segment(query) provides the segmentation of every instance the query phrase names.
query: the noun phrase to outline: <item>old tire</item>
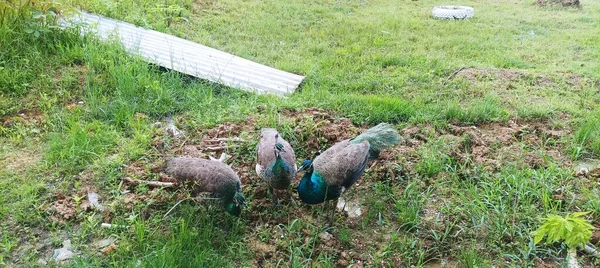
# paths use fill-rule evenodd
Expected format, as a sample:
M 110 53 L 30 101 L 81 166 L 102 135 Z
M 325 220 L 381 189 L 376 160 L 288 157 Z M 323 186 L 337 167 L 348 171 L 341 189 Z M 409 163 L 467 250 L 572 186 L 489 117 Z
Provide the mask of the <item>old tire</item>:
M 435 6 L 432 11 L 432 17 L 440 19 L 465 19 L 470 18 L 474 16 L 474 8 L 466 6 Z

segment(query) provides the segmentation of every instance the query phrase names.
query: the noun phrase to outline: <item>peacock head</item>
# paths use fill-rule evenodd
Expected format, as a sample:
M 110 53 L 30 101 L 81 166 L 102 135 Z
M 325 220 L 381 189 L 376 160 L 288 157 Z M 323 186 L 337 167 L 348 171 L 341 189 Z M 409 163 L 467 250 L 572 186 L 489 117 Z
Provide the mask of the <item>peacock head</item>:
M 298 172 L 302 171 L 311 172 L 313 168 L 312 163 L 313 162 L 309 159 L 307 159 L 303 161 L 301 165 L 298 169 Z
M 286 152 L 282 143 L 278 142 L 277 142 L 274 147 L 275 156 L 278 157 L 279 157 L 282 152 Z
M 235 216 L 240 217 L 242 208 L 247 206 L 245 199 L 242 193 L 239 192 L 235 194 L 233 199 L 232 202 L 228 203 L 226 206 L 226 211 L 232 215 Z

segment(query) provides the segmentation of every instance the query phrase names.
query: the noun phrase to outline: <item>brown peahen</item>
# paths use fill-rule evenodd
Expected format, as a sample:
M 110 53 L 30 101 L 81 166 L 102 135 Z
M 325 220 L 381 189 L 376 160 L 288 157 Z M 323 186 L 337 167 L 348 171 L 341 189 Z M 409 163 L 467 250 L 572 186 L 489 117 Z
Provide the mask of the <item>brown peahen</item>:
M 256 172 L 260 178 L 268 184 L 269 190 L 274 200 L 277 200 L 274 189 L 280 190 L 284 190 L 288 188 L 293 178 L 295 178 L 297 167 L 295 163 L 296 160 L 294 150 L 287 141 L 283 139 L 278 131 L 272 128 L 265 128 L 261 130 L 261 137 L 257 147 L 257 157 Z
M 178 157 L 168 159 L 165 172 L 178 180 L 192 184 L 194 194 L 205 192 L 220 200 L 226 211 L 235 216 L 240 216 L 242 207 L 246 205 L 245 199 L 242 193 L 241 182 L 238 176 L 231 167 L 219 160 L 211 160 L 198 158 Z

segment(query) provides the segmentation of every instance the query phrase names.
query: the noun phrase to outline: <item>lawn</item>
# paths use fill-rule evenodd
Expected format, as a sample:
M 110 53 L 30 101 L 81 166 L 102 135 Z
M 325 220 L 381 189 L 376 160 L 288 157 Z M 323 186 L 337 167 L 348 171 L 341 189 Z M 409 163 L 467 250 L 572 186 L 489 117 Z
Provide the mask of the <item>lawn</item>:
M 594 162 L 600 155 L 600 2 L 582 0 L 582 7 L 539 6 L 533 1 L 461 1 L 477 10 L 473 19 L 461 21 L 442 21 L 431 18 L 431 8 L 441 2 L 430 0 L 406 1 L 279 1 L 189 0 L 141 1 L 65 0 L 63 8 L 72 6 L 194 41 L 270 66 L 307 77 L 297 92 L 285 98 L 253 94 L 160 69 L 126 53 L 118 44 L 101 42 L 91 36 L 81 37 L 77 29 L 59 30 L 45 26 L 26 16 L 20 18 L 0 4 L 0 171 L 0 267 L 25 267 L 62 264 L 79 267 L 250 267 L 348 267 L 425 267 L 556 267 L 566 264 L 567 248 L 563 243 L 534 244 L 532 233 L 549 213 L 563 216 L 577 211 L 591 211 L 584 218 L 600 229 L 600 164 Z M 403 143 L 382 153 L 378 160 L 371 162 L 357 185 L 346 194 L 346 199 L 360 204 L 362 214 L 356 218 L 337 211 L 333 228 L 326 227 L 327 209 L 301 204 L 294 186 L 285 193 L 280 208 L 271 204 L 265 186 L 254 173 L 255 151 L 261 127 L 276 127 L 291 144 L 300 160 L 381 122 L 393 123 L 403 136 Z M 124 179 L 161 180 L 163 163 L 168 156 L 218 157 L 221 152 L 208 149 L 214 138 L 240 137 L 243 142 L 232 142 L 224 152 L 233 157 L 228 161 L 241 178 L 249 207 L 236 219 L 209 202 L 188 200 L 188 190 L 136 185 Z M 68 238 L 77 257 L 60 264 L 52 255 Z M 184 135 L 175 138 L 165 131 L 165 117 L 171 117 Z M 579 251 L 580 264 L 597 268 L 600 260 Z M 89 192 L 97 193 L 105 210 L 94 209 L 88 200 Z M 600 233 L 596 228 L 589 243 L 599 245 Z M 130 227 L 102 228 L 102 222 Z M 583 161 L 590 172 L 576 172 Z

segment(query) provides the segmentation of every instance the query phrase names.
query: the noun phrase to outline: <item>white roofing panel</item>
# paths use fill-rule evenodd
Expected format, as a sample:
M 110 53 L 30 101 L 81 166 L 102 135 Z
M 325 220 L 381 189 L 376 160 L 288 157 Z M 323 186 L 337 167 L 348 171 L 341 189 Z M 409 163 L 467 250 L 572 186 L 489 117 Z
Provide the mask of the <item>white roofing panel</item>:
M 105 40 L 109 39 L 113 33 L 129 52 L 140 56 L 148 61 L 173 70 L 213 82 L 222 84 L 231 87 L 259 93 L 272 93 L 280 95 L 285 95 L 293 92 L 303 80 L 304 76 L 297 75 L 266 66 L 246 59 L 177 37 L 156 31 L 138 27 L 132 24 L 88 13 L 82 11 L 79 20 L 86 23 L 98 25 L 92 28 L 99 37 Z

